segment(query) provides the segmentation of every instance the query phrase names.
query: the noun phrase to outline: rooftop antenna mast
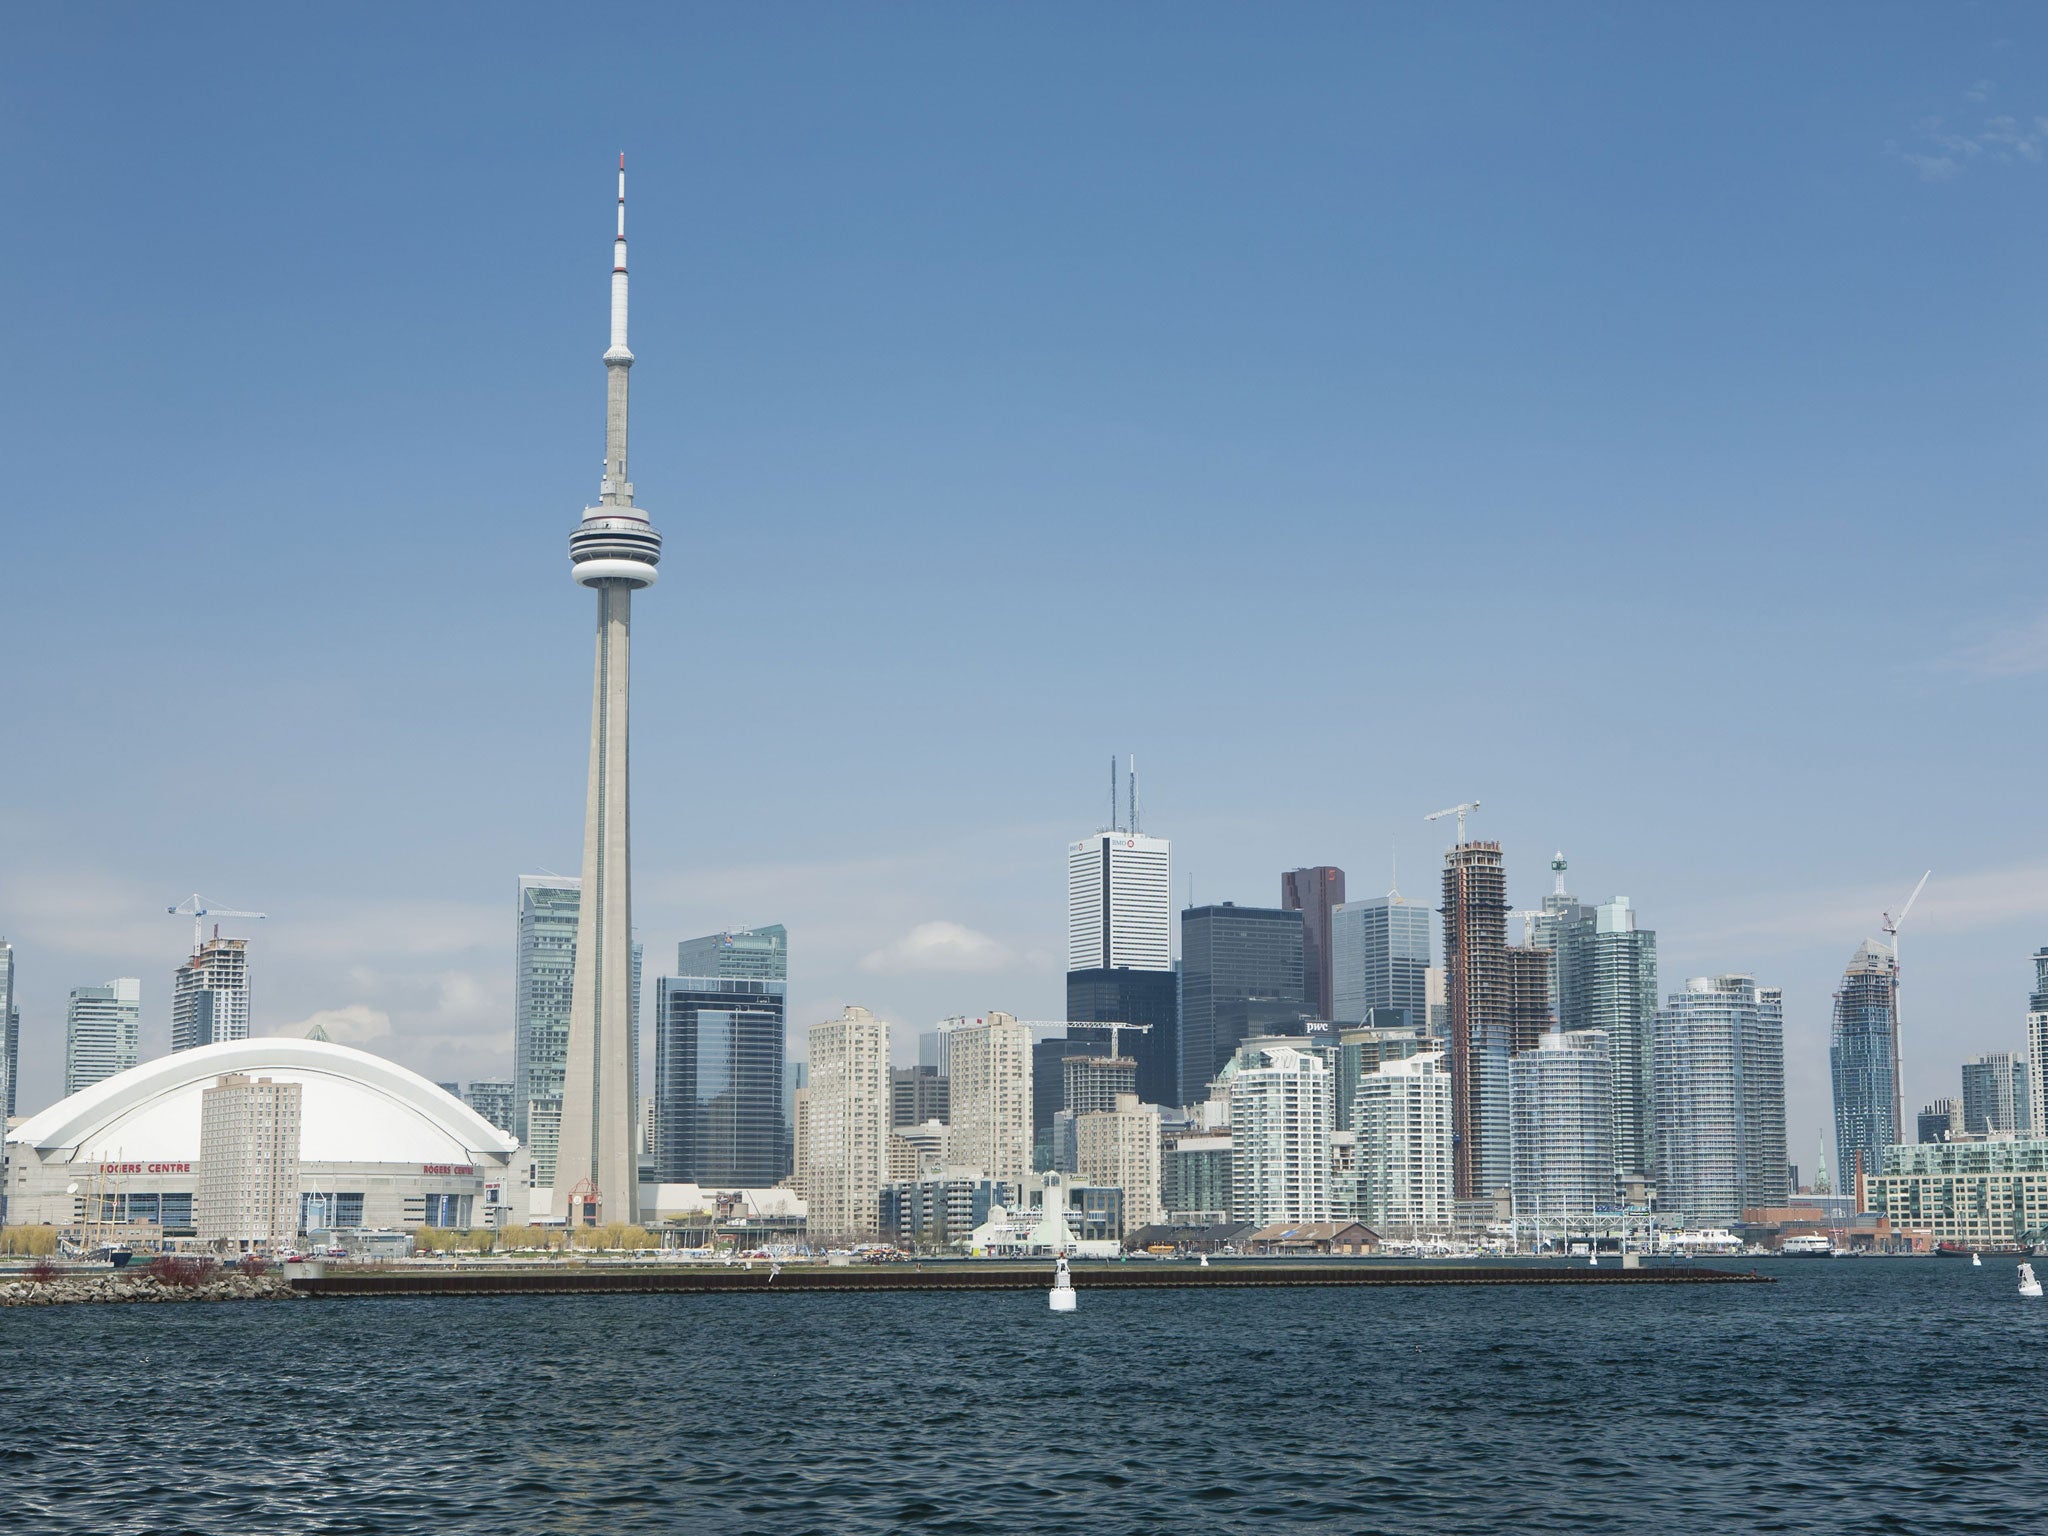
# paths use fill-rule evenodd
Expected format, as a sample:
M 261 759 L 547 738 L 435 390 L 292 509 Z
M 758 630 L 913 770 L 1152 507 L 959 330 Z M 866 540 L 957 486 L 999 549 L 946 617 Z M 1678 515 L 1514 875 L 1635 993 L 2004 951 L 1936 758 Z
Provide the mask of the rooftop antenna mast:
M 1131 754 L 1129 762 L 1129 803 L 1130 831 L 1133 836 L 1139 834 L 1140 828 L 1137 776 L 1135 766 L 1135 755 Z
M 1111 811 L 1110 830 L 1114 831 L 1119 830 L 1118 819 L 1118 776 L 1113 753 L 1109 760 L 1110 807 Z

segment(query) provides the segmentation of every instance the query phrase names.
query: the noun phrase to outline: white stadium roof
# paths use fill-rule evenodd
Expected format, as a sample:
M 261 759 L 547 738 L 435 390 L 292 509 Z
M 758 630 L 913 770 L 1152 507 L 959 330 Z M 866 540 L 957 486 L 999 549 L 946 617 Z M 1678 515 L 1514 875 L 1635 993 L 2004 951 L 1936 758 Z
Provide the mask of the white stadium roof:
M 5 1137 L 8 1143 L 30 1145 L 45 1161 L 129 1159 L 191 1161 L 199 1158 L 201 1094 L 224 1073 L 238 1073 L 303 1085 L 300 1157 L 304 1162 L 458 1164 L 505 1161 L 518 1143 L 437 1085 L 385 1058 L 334 1043 L 287 1037 L 262 1037 L 205 1046 L 160 1057 L 87 1087 L 24 1121 Z

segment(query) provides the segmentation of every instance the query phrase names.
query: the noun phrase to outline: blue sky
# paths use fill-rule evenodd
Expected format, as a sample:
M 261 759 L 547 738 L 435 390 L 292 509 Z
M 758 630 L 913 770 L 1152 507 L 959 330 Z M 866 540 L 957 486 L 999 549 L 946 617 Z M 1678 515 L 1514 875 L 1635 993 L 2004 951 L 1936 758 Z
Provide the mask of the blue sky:
M 1421 813 L 1474 796 L 1527 904 L 1562 846 L 1583 899 L 1628 893 L 1660 935 L 1665 979 L 1738 968 L 1787 987 L 1795 1157 L 1825 1120 L 1828 993 L 1853 947 L 1931 866 L 1906 938 L 1909 1099 L 1950 1091 L 1963 1053 L 2020 1046 L 2033 947 L 2048 940 L 2042 560 L 2048 22 L 2028 7 L 781 6 L 552 9 L 49 7 L 15 14 L 0 110 L 4 338 L 0 922 L 23 971 L 25 1110 L 55 1092 L 68 988 L 138 973 L 155 1039 L 187 930 L 161 910 L 190 891 L 259 909 L 258 1027 L 329 1023 L 440 1078 L 506 1069 L 513 877 L 578 867 L 592 604 L 567 578 L 564 540 L 598 475 L 612 157 L 632 157 L 636 484 L 668 540 L 661 583 L 637 608 L 635 670 L 636 911 L 655 975 L 677 939 L 728 924 L 788 923 L 797 1026 L 858 1000 L 912 1032 L 954 1010 L 1058 1011 L 1063 844 L 1098 821 L 1107 753 L 1138 753 L 1148 816 L 1203 900 L 1276 901 L 1280 868 L 1331 860 L 1371 894 L 1396 849 L 1409 894 L 1431 890 L 1444 839 Z

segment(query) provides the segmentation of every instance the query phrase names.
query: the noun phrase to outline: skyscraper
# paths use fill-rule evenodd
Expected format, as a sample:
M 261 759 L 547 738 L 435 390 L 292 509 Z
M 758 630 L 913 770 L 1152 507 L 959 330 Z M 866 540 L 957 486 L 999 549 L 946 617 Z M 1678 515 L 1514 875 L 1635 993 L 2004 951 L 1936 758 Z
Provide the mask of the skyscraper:
M 1659 1203 L 1694 1222 L 1721 1224 L 1739 1220 L 1744 1209 L 1781 1204 L 1789 1187 L 1782 990 L 1758 985 L 1747 975 L 1689 978 L 1683 991 L 1671 994 L 1655 1019 L 1653 1049 Z
M 17 1113 L 17 1092 L 20 1018 L 16 994 L 15 956 L 12 944 L 0 939 L 0 1124 Z
M 951 1124 L 948 1152 L 955 1165 L 979 1170 L 985 1177 L 1022 1185 L 1033 1166 L 1033 1054 L 1029 1027 L 1004 1012 L 991 1012 L 983 1017 L 952 1020 L 949 1088 Z
M 1345 871 L 1332 866 L 1313 866 L 1283 872 L 1281 909 L 1300 911 L 1303 915 L 1304 993 L 1306 1008 L 1321 1020 L 1335 1019 L 1331 934 L 1333 913 L 1345 900 Z
M 1557 912 L 1554 929 L 1559 1029 L 1569 1032 L 1598 1031 L 1605 1034 L 1611 1058 L 1614 1101 L 1612 1128 L 1617 1171 L 1624 1175 L 1653 1176 L 1656 1156 L 1651 1037 L 1658 1006 L 1656 932 L 1637 928 L 1637 915 L 1625 895 L 1595 906 L 1574 905 Z
M 1868 938 L 1857 949 L 1835 994 L 1830 1049 L 1838 1175 L 1846 1192 L 1856 1192 L 1858 1176 L 1873 1176 L 1882 1170 L 1884 1150 L 1902 1141 L 1897 1015 L 1897 964 L 1892 947 Z
M 879 1192 L 886 1182 L 890 1108 L 889 1075 L 889 1026 L 862 1007 L 848 1006 L 839 1019 L 814 1025 L 809 1029 L 807 1086 L 800 1092 L 800 1143 L 803 1153 L 802 1185 L 809 1211 L 808 1226 L 813 1243 L 860 1237 L 879 1230 Z
M 66 1015 L 64 1092 L 67 1096 L 139 1064 L 140 979 L 119 978 L 98 986 L 79 987 L 70 992 Z
M 532 1147 L 531 1106 L 537 1102 L 550 1106 L 549 1114 L 558 1117 L 566 1055 L 574 976 L 581 879 L 574 877 L 527 875 L 518 878 L 515 955 L 513 1106 L 513 1132 Z M 552 1178 L 552 1155 L 547 1178 Z
M 509 1132 L 513 1131 L 515 1118 L 514 1087 L 513 1082 L 502 1080 L 472 1080 L 462 1097 L 466 1104 L 494 1126 Z
M 1068 1020 L 1099 1020 L 1151 1025 L 1149 1032 L 1125 1037 L 1137 1062 L 1140 1097 L 1166 1103 L 1176 1092 L 1178 999 L 1171 947 L 1171 843 L 1142 835 L 1133 828 L 1111 827 L 1068 846 L 1069 942 L 1066 1013 Z
M 1588 1224 L 1596 1211 L 1613 1206 L 1615 1195 L 1613 1062 L 1604 1031 L 1547 1032 L 1532 1050 L 1517 1052 L 1510 1061 L 1510 1111 L 1512 1126 L 1512 1184 L 1516 1216 L 1539 1223 Z
M 2027 1025 L 2030 1125 L 2038 1129 L 2039 1134 L 2048 1135 L 2048 946 L 2043 946 L 2034 952 L 2035 985 L 2030 998 Z
M 219 938 L 217 933 L 174 973 L 171 1018 L 171 1050 L 177 1051 L 249 1037 L 251 1026 L 247 940 Z
M 892 1069 L 891 1079 L 892 1095 L 891 1128 L 918 1126 L 929 1120 L 946 1121 L 949 1116 L 949 1080 L 938 1074 L 935 1067 L 921 1065 Z
M 1961 1067 L 1962 1105 L 1962 1129 L 1975 1136 L 1996 1133 L 2025 1133 L 2031 1130 L 2027 1057 L 2013 1052 L 1991 1052 L 1967 1059 Z
M 1511 990 L 1506 953 L 1506 900 L 1504 867 L 1499 843 L 1472 841 L 1455 844 L 1445 855 L 1442 913 L 1450 1023 L 1449 1052 L 1453 1092 L 1454 1186 L 1457 1199 L 1481 1198 L 1507 1186 L 1511 1176 L 1508 1113 L 1508 1064 L 1511 1053 Z
M 1332 913 L 1330 945 L 1333 998 L 1330 1019 L 1347 1024 L 1362 1023 L 1372 1010 L 1403 1009 L 1408 1023 L 1422 1029 L 1428 1025 L 1428 974 L 1433 960 L 1432 913 L 1426 905 L 1404 900 L 1396 892 L 1384 897 L 1343 903 Z
M 662 1181 L 729 1187 L 767 1187 L 784 1177 L 783 1082 L 786 1053 L 787 932 L 776 925 L 686 941 L 678 946 L 678 976 L 659 981 L 655 1045 L 656 1165 Z
M 1081 1185 L 1116 1188 L 1122 1190 L 1125 1232 L 1162 1220 L 1160 1118 L 1157 1108 L 1142 1105 L 1134 1094 L 1121 1093 L 1106 1106 L 1079 1112 L 1076 1118 L 1076 1169 Z
M 1333 1072 L 1320 1056 L 1291 1047 L 1276 1045 L 1245 1053 L 1255 1058 L 1250 1064 L 1236 1063 L 1230 1076 L 1232 1191 L 1231 1209 L 1235 1219 L 1261 1226 L 1279 1222 L 1313 1222 L 1331 1220 L 1331 1137 L 1335 1098 Z
M 201 1240 L 244 1248 L 282 1249 L 295 1241 L 299 1224 L 300 1150 L 304 1085 L 229 1073 L 201 1092 L 198 1181 L 194 1204 L 195 1227 Z
M 1225 904 L 1188 908 L 1182 915 L 1181 1032 L 1177 1103 L 1194 1104 L 1205 1098 L 1211 1081 L 1246 1038 L 1294 1028 L 1311 1012 L 1304 998 L 1303 921 L 1301 912 Z
M 624 159 L 621 155 L 611 294 L 611 342 L 603 358 L 607 373 L 606 461 L 598 505 L 587 509 L 569 544 L 574 580 L 598 592 L 591 742 L 577 949 L 552 1210 L 577 1222 L 637 1217 L 637 1067 L 631 1042 L 631 935 L 628 742 L 630 616 L 632 592 L 655 582 L 661 542 L 644 510 L 635 505 L 627 458 L 629 374 L 635 358 L 627 345 L 628 299 Z
M 1378 1232 L 1410 1239 L 1449 1234 L 1453 1231 L 1452 1158 L 1452 1086 L 1442 1053 L 1387 1057 L 1359 1076 L 1351 1103 L 1349 1126 L 1356 1134 L 1359 1175 L 1359 1219 Z

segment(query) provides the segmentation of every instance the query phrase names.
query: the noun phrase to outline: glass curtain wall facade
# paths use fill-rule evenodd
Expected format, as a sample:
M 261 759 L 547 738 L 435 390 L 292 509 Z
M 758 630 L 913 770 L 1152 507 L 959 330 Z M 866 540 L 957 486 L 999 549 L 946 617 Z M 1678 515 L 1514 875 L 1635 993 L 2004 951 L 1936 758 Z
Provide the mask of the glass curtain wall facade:
M 1640 928 L 1627 896 L 1595 906 L 1578 906 L 1560 914 L 1555 931 L 1559 1029 L 1569 1032 L 1597 1030 L 1606 1034 L 1613 1067 L 1613 1133 L 1618 1173 L 1654 1176 L 1657 1145 L 1654 1126 L 1654 1090 L 1651 1039 L 1658 1008 L 1657 934 Z
M 1613 1064 L 1610 1043 L 1603 1031 L 1549 1032 L 1534 1049 L 1515 1054 L 1509 1067 L 1514 1211 L 1519 1220 L 1570 1227 L 1591 1221 L 1597 1212 L 1615 1205 L 1615 1178 Z
M 1696 1224 L 1724 1225 L 1739 1220 L 1744 1210 L 1781 1204 L 1789 1193 L 1782 992 L 1744 975 L 1689 978 L 1684 991 L 1672 994 L 1656 1019 L 1654 1050 L 1660 1205 Z
M 1882 1169 L 1884 1151 L 1901 1142 L 1896 957 L 1889 945 L 1866 939 L 1853 956 L 1834 999 L 1830 1056 L 1836 1138 L 1836 1169 L 1846 1192 L 1854 1194 L 1858 1172 L 1867 1177 Z
M 1433 960 L 1433 914 L 1427 906 L 1391 896 L 1341 904 L 1332 914 L 1331 955 L 1333 977 L 1332 1020 L 1347 1024 L 1359 1024 L 1375 1011 L 1399 1009 L 1407 1016 L 1398 1022 L 1427 1027 L 1429 998 L 1428 974 Z
M 118 978 L 103 985 L 77 988 L 70 993 L 67 1009 L 65 1047 L 65 1095 L 69 1095 L 139 1064 L 140 979 Z
M 786 931 L 775 926 L 687 941 L 678 946 L 678 976 L 660 979 L 655 1047 L 656 1163 L 662 1181 L 740 1188 L 771 1187 L 787 1175 L 783 1126 L 784 1073 L 786 1057 Z
M 16 1114 L 19 1047 L 19 1011 L 16 999 L 15 953 L 11 944 L 0 939 L 0 1123 Z
M 550 1105 L 549 1116 L 558 1115 L 565 1069 L 580 905 L 580 877 L 521 876 L 518 885 L 514 1005 L 514 1134 L 538 1151 L 531 1119 L 534 1102 Z M 548 1178 L 552 1177 L 552 1149 L 550 1145 Z
M 2028 1135 L 2032 1127 L 2027 1084 L 2027 1059 L 2013 1052 L 1992 1052 L 1970 1058 L 1963 1063 L 1961 1071 L 1963 1130 L 1976 1136 L 2002 1132 Z
M 1182 916 L 1181 1027 L 1178 1103 L 1195 1104 L 1206 1098 L 1211 1081 L 1246 1038 L 1287 1032 L 1309 1015 L 1304 995 L 1303 928 L 1301 912 L 1222 904 L 1187 909 Z

